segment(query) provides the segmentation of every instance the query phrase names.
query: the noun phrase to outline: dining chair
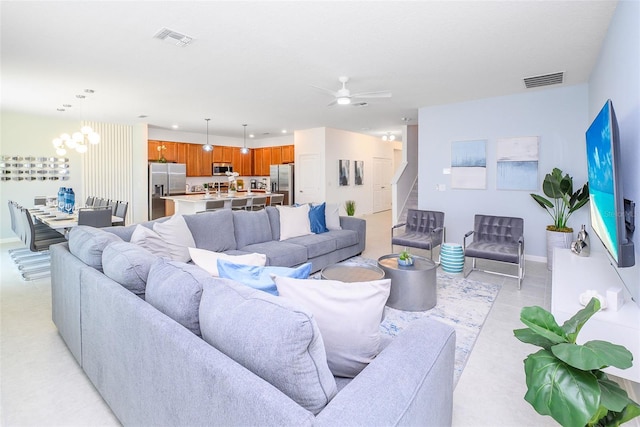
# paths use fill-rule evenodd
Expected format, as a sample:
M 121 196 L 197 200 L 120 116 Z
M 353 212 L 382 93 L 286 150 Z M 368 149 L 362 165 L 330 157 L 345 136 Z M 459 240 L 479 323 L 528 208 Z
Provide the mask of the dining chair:
M 233 198 L 231 202 L 231 209 L 234 210 L 246 210 L 247 206 L 247 199 L 245 198 Z
M 112 225 L 112 210 L 108 207 L 101 209 L 80 209 L 78 212 L 78 225 L 85 225 L 94 227 L 98 228 L 103 227 L 107 227 Z
M 91 196 L 87 197 L 87 198 L 85 202 L 85 207 L 92 207 L 94 203 L 95 197 Z
M 254 211 L 264 209 L 266 205 L 267 197 L 268 196 L 256 196 L 251 199 L 251 203 L 250 210 Z
M 279 205 L 283 205 L 284 199 L 284 194 L 272 194 L 270 197 L 270 206 Z
M 124 201 L 118 201 L 116 205 L 114 216 L 120 218 L 119 220 L 113 221 L 112 225 L 125 225 L 125 221 L 128 208 L 128 202 Z

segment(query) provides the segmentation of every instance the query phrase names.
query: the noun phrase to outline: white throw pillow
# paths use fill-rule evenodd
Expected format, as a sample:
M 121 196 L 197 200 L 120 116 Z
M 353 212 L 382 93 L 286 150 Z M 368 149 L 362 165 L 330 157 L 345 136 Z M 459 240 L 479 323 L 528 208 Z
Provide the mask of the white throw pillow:
M 339 206 L 336 204 L 331 204 L 327 203 L 325 206 L 325 216 L 326 228 L 329 230 L 341 230 L 339 214 Z
M 137 225 L 130 239 L 130 242 L 138 245 L 146 249 L 156 256 L 169 258 L 171 257 L 167 246 L 160 236 L 154 231 L 141 225 Z
M 385 305 L 390 293 L 390 279 L 365 282 L 345 283 L 340 281 L 311 279 L 305 280 L 275 276 L 274 280 L 281 297 L 287 298 L 309 310 L 313 315 L 321 332 L 327 354 L 328 365 L 335 376 L 354 377 L 380 352 L 380 326 Z
M 312 234 L 310 226 L 309 213 L 309 205 L 307 204 L 295 207 L 277 205 L 276 208 L 278 209 L 280 218 L 280 241 L 285 240 L 290 238 Z
M 218 259 L 223 259 L 236 264 L 239 264 L 255 266 L 266 266 L 266 254 L 254 253 L 239 255 L 230 255 L 223 253 L 215 252 L 207 250 L 189 247 L 189 253 L 194 263 L 212 275 L 212 276 L 219 277 L 217 262 Z
M 182 215 L 177 214 L 173 216 L 168 220 L 164 222 L 158 222 L 154 223 L 153 229 L 164 241 L 168 249 L 170 255 L 173 260 L 178 261 L 187 262 L 191 259 L 188 248 L 196 246 L 193 236 Z

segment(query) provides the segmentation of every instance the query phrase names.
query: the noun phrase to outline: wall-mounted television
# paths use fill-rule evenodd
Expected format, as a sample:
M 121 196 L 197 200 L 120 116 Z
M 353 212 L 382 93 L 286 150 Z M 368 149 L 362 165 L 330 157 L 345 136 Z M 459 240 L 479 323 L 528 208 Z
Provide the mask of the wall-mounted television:
M 627 233 L 627 227 L 625 223 L 625 204 L 621 179 L 621 165 L 619 131 L 617 121 L 611 99 L 607 101 L 586 132 L 586 139 L 588 178 L 590 197 L 590 209 L 591 227 L 610 255 L 617 267 L 632 267 L 635 263 L 634 245 Z M 630 205 L 626 203 L 628 210 Z

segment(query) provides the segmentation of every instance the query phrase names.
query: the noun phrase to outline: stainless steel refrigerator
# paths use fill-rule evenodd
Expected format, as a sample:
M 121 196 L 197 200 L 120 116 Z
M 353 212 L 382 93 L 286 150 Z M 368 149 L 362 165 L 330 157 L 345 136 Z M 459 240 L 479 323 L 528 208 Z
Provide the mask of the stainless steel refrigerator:
M 165 216 L 165 200 L 160 197 L 185 194 L 186 188 L 186 165 L 174 163 L 149 163 L 149 174 L 148 178 L 149 188 L 149 220 L 155 219 Z
M 295 201 L 294 192 L 294 164 L 281 164 L 279 165 L 270 165 L 270 174 L 271 192 L 273 193 L 284 194 L 284 198 L 283 205 L 293 205 Z

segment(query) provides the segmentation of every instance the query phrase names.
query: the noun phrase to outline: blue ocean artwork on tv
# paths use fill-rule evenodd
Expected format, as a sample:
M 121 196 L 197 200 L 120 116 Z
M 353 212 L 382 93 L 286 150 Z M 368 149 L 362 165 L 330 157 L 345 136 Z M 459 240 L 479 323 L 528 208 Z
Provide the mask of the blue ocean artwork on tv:
M 594 120 L 593 124 L 587 132 L 588 177 L 590 196 L 590 207 L 592 219 L 592 225 L 616 260 L 618 256 L 618 243 L 616 231 L 616 214 L 614 188 L 614 183 L 612 174 L 613 168 L 613 155 L 611 149 L 611 133 L 609 111 L 605 107 Z

